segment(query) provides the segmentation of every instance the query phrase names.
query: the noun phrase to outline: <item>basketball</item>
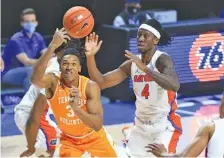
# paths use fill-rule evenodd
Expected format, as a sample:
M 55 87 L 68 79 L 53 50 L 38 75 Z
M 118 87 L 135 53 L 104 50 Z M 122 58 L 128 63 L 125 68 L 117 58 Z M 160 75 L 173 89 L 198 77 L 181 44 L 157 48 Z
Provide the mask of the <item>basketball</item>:
M 91 33 L 92 30 L 94 26 L 94 19 L 92 14 L 87 8 L 80 6 L 70 8 L 64 15 L 63 20 L 63 25 L 65 29 L 71 37 L 76 38 L 82 38 L 86 36 Z

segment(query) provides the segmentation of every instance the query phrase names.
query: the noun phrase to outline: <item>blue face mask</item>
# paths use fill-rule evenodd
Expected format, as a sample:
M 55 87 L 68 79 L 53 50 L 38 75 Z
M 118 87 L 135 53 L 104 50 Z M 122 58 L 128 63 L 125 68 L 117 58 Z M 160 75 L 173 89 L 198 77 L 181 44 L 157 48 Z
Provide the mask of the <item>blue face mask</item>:
M 28 33 L 33 34 L 34 33 L 37 26 L 37 24 L 33 22 L 26 22 L 22 24 L 23 29 Z

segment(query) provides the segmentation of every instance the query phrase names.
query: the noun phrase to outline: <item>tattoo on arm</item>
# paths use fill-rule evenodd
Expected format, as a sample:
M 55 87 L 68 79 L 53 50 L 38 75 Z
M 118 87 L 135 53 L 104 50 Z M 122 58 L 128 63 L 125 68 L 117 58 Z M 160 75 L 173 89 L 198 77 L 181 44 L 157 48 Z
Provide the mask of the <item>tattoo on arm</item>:
M 179 80 L 177 75 L 174 69 L 174 67 L 173 62 L 169 56 L 165 55 L 161 55 L 158 60 L 156 64 L 157 69 L 161 72 L 160 73 L 153 71 L 152 71 L 148 69 L 148 71 L 147 73 L 152 76 L 152 79 L 163 88 L 167 90 L 178 91 L 178 90 L 180 86 Z

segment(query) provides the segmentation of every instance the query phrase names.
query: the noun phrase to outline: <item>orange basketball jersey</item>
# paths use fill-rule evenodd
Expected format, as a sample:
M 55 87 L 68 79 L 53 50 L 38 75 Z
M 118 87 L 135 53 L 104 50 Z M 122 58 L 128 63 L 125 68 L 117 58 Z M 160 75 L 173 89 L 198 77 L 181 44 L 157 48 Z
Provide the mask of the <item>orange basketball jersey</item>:
M 63 134 L 73 137 L 82 137 L 92 133 L 93 129 L 90 128 L 81 121 L 75 113 L 69 103 L 70 88 L 61 83 L 61 80 L 59 79 L 55 92 L 52 98 L 48 100 L 50 106 L 52 110 L 56 120 L 58 124 L 59 129 L 61 130 Z M 80 75 L 79 78 L 79 87 L 78 87 L 81 94 L 80 101 L 80 108 L 85 111 L 86 111 L 86 87 L 89 80 L 89 79 L 85 77 Z

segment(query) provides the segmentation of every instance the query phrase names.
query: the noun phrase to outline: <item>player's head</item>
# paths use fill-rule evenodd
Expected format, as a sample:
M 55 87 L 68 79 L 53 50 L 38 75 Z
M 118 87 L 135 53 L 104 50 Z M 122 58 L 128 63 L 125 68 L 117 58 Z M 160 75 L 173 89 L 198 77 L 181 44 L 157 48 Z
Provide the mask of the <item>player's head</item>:
M 35 30 L 38 24 L 38 22 L 36 18 L 36 14 L 34 9 L 30 8 L 27 8 L 23 10 L 20 16 L 20 23 L 23 28 L 27 33 L 31 33 L 31 35 L 34 31 L 35 33 Z
M 133 15 L 137 14 L 140 10 L 141 6 L 140 4 L 140 0 L 125 0 L 125 6 L 126 10 L 129 14 Z
M 140 26 L 138 29 L 137 39 L 138 41 L 138 50 L 142 53 L 143 53 L 154 48 L 158 45 L 162 46 L 170 44 L 171 40 L 170 36 L 165 32 L 161 25 L 157 20 L 153 19 L 149 19 L 142 24 Z
M 66 82 L 69 83 L 75 80 L 78 76 L 81 71 L 81 65 L 83 61 L 82 57 L 82 53 L 79 49 L 73 48 L 66 48 L 63 55 L 62 56 L 60 60 L 60 67 L 62 79 Z
M 70 40 L 66 43 L 64 43 L 55 50 L 54 52 L 58 58 L 60 60 L 64 53 L 65 49 L 70 48 L 72 48 L 81 49 L 79 48 L 83 47 L 81 41 L 78 39 L 72 39 Z

